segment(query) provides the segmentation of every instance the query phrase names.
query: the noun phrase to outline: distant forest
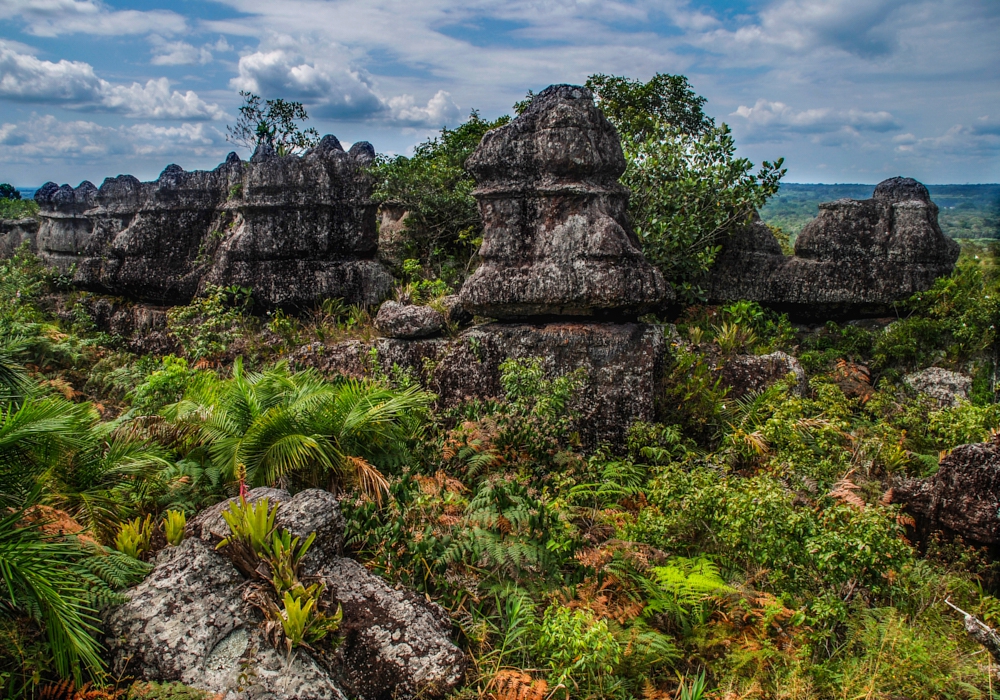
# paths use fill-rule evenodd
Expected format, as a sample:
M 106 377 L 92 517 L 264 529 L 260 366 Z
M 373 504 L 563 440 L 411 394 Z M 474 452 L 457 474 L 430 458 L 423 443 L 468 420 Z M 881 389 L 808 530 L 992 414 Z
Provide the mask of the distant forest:
M 1000 238 L 1000 184 L 982 184 L 978 185 L 927 185 L 933 201 L 940 207 L 939 222 L 944 233 L 954 238 Z M 760 213 L 763 220 L 770 225 L 779 227 L 793 239 L 808 221 L 817 216 L 819 203 L 843 198 L 866 199 L 872 196 L 874 185 L 856 184 L 797 184 L 783 183 L 778 194 L 763 207 Z

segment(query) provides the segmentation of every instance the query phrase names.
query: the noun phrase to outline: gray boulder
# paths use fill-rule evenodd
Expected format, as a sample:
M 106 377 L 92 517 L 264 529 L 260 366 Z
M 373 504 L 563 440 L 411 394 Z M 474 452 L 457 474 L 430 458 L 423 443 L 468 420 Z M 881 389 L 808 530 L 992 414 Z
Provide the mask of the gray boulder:
M 440 307 L 447 323 L 461 326 L 473 322 L 474 316 L 463 305 L 460 295 L 448 295 L 443 297 L 439 301 Z
M 872 200 L 842 200 L 820 204 L 819 216 L 808 224 L 795 240 L 795 256 L 783 256 L 779 244 L 758 217 L 727 239 L 708 279 L 709 298 L 717 304 L 740 299 L 754 300 L 800 317 L 861 316 L 885 315 L 893 303 L 930 288 L 938 277 L 950 274 L 959 255 L 959 244 L 944 235 L 938 224 L 938 209 L 921 183 L 909 178 L 892 178 L 877 185 Z
M 298 650 L 289 657 L 273 649 L 260 632 L 260 615 L 243 600 L 244 581 L 232 563 L 199 539 L 191 538 L 161 552 L 153 571 L 146 580 L 126 593 L 127 602 L 111 610 L 105 622 L 111 667 L 116 675 L 130 674 L 144 680 L 179 681 L 197 688 L 224 695 L 226 699 L 249 698 L 340 700 L 346 698 L 329 674 L 307 653 Z
M 937 472 L 927 479 L 910 479 L 892 488 L 892 502 L 903 504 L 906 510 L 916 519 L 918 534 L 925 538 L 930 532 L 939 531 L 960 536 L 968 543 L 996 547 L 1000 542 L 1000 443 L 995 439 L 990 442 L 958 446 L 942 459 Z
M 374 304 L 386 295 L 392 278 L 376 259 L 375 205 L 371 200 L 372 180 L 365 169 L 375 156 L 370 144 L 358 143 L 345 153 L 336 138 L 328 136 L 302 156 L 283 156 L 260 148 L 248 164 L 232 154 L 214 170 L 187 172 L 175 164 L 167 167 L 155 182 L 141 182 L 128 174 L 106 179 L 99 190 L 86 182 L 76 189 L 47 182 L 34 196 L 41 209 L 37 251 L 42 259 L 65 272 L 74 269 L 74 283 L 81 288 L 166 304 L 187 303 L 207 285 L 252 287 L 255 301 L 265 307 L 302 307 L 328 297 L 342 297 L 347 303 Z
M 367 700 L 388 700 L 405 697 L 441 697 L 458 687 L 463 677 L 466 664 L 463 653 L 448 639 L 450 620 L 443 609 L 411 591 L 391 587 L 381 578 L 374 576 L 358 563 L 338 557 L 315 574 L 326 583 L 333 598 L 339 602 L 343 611 L 344 658 L 342 682 L 353 693 Z
M 428 306 L 405 304 L 393 301 L 386 301 L 381 306 L 374 321 L 376 329 L 384 336 L 392 338 L 419 338 L 434 335 L 442 329 L 445 323 L 445 317 L 439 312 Z
M 930 367 L 904 377 L 904 382 L 917 391 L 927 395 L 936 400 L 940 406 L 949 406 L 956 405 L 962 400 L 968 400 L 972 382 L 971 378 L 962 374 L 937 367 Z
M 545 89 L 534 98 L 526 111 L 508 124 L 488 132 L 466 164 L 478 184 L 474 192 L 483 222 L 482 264 L 464 284 L 460 294 L 466 308 L 474 314 L 501 319 L 554 316 L 633 318 L 673 295 L 659 272 L 644 259 L 638 240 L 626 217 L 628 190 L 617 181 L 626 168 L 617 132 L 595 104 L 590 91 L 580 86 L 556 85 Z
M 791 374 L 795 376 L 794 393 L 804 395 L 808 387 L 805 372 L 796 358 L 780 350 L 766 355 L 735 355 L 724 360 L 721 372 L 722 385 L 730 388 L 729 397 L 738 398 L 763 391 Z
M 437 697 L 455 689 L 462 679 L 465 667 L 464 655 L 449 639 L 450 620 L 442 608 L 409 591 L 393 587 L 355 562 L 341 557 L 345 522 L 336 498 L 330 493 L 316 489 L 302 491 L 293 497 L 281 489 L 257 488 L 248 492 L 247 501 L 254 503 L 266 498 L 273 504 L 279 504 L 275 519 L 276 525 L 303 539 L 314 531 L 318 535 L 302 563 L 302 574 L 312 580 L 322 580 L 326 586 L 327 601 L 330 606 L 341 605 L 344 616 L 342 627 L 343 642 L 337 651 L 341 658 L 331 670 L 338 682 L 354 696 L 369 700 L 416 697 Z M 231 534 L 222 514 L 235 499 L 229 499 L 206 509 L 188 523 L 188 536 L 208 547 Z M 227 550 L 223 549 L 216 556 L 224 558 Z

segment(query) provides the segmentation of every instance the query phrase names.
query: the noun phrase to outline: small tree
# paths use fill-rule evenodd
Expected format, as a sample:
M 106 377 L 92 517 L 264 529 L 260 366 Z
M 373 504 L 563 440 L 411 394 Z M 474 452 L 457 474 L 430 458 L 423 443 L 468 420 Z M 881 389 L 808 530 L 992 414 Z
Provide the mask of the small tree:
M 683 300 L 694 301 L 704 296 L 698 283 L 712 265 L 724 239 L 753 215 L 779 189 L 783 159 L 764 161 L 756 175 L 749 159 L 735 157 L 736 145 L 726 124 L 717 125 L 701 110 L 706 100 L 695 94 L 685 77 L 659 74 L 646 83 L 597 74 L 585 83 L 594 92 L 597 102 L 620 133 L 628 167 L 621 180 L 632 192 L 628 212 L 648 259 L 658 267 Z
M 13 200 L 21 200 L 21 195 L 19 191 L 11 185 L 7 183 L 0 183 L 0 199 Z
M 248 91 L 240 91 L 245 103 L 239 108 L 239 116 L 234 126 L 227 126 L 227 140 L 235 144 L 254 150 L 258 145 L 265 143 L 273 147 L 279 155 L 287 155 L 297 153 L 314 146 L 319 140 L 318 132 L 313 128 L 302 129 L 298 122 L 306 122 L 308 115 L 302 103 L 286 101 L 282 99 L 266 100 L 262 105 L 260 97 Z

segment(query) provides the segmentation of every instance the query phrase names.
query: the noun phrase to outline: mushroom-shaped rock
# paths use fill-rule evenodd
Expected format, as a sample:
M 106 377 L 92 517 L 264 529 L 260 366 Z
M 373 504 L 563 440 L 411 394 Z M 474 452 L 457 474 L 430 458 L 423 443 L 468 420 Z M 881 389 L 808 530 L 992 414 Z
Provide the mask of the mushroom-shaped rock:
M 931 287 L 936 278 L 951 273 L 960 251 L 957 243 L 943 234 L 938 224 L 938 209 L 922 184 L 910 178 L 892 178 L 879 184 L 870 200 L 845 199 L 819 204 L 819 215 L 805 226 L 795 241 L 795 256 L 783 256 L 777 241 L 758 217 L 734 233 L 725 243 L 711 273 L 708 284 L 710 300 L 717 302 L 749 299 L 805 317 L 883 315 L 894 303 Z
M 446 321 L 443 314 L 428 306 L 405 304 L 393 301 L 387 301 L 382 304 L 375 319 L 375 327 L 383 336 L 393 338 L 418 338 L 430 336 L 440 331 Z
M 475 193 L 484 225 L 481 265 L 462 287 L 461 296 L 466 308 L 475 314 L 503 319 L 552 316 L 633 317 L 654 307 L 673 294 L 658 271 L 646 261 L 626 216 L 628 190 L 617 182 L 626 165 L 617 132 L 593 101 L 591 91 L 579 86 L 557 85 L 545 89 L 534 98 L 526 111 L 508 124 L 488 132 L 465 164 L 478 183 Z

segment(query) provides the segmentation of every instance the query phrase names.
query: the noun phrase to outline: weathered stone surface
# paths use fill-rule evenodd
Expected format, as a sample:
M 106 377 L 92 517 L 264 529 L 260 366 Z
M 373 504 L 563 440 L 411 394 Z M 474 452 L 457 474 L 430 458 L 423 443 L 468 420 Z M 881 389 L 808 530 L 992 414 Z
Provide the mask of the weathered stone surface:
M 390 203 L 383 203 L 379 210 L 378 245 L 378 254 L 381 261 L 394 269 L 402 266 L 405 258 L 405 252 L 408 239 L 407 222 L 410 213 L 404 207 Z
M 126 301 L 118 298 L 84 294 L 73 299 L 75 308 L 67 307 L 65 298 L 57 299 L 57 314 L 69 323 L 78 319 L 74 315 L 82 310 L 89 316 L 96 329 L 114 337 L 132 352 L 139 354 L 157 354 L 164 355 L 179 352 L 179 344 L 167 331 L 167 313 L 170 308 L 157 305 Z
M 464 655 L 448 639 L 449 619 L 444 610 L 411 591 L 395 589 L 354 561 L 340 558 L 317 573 L 328 586 L 333 598 L 341 604 L 344 616 L 342 621 L 344 668 L 343 684 L 353 693 L 367 700 L 390 700 L 403 697 L 440 697 L 455 689 L 462 679 L 466 665 Z
M 892 501 L 904 504 L 905 509 L 917 520 L 918 533 L 925 535 L 933 530 L 960 535 L 967 542 L 991 546 L 1000 545 L 1000 440 L 985 443 L 960 445 L 941 461 L 937 473 L 925 479 L 909 480 L 893 488 Z
M 376 329 L 385 336 L 391 338 L 420 338 L 430 336 L 439 332 L 446 322 L 443 314 L 428 306 L 401 303 L 393 301 L 386 301 L 381 306 L 374 321 Z
M 962 374 L 937 367 L 932 367 L 905 376 L 903 380 L 917 391 L 933 398 L 942 406 L 957 405 L 960 400 L 967 400 L 972 383 L 971 378 Z
M 440 307 L 447 323 L 461 326 L 472 322 L 474 317 L 464 306 L 459 295 L 448 295 L 443 297 L 439 301 Z
M 303 156 L 280 156 L 261 148 L 247 164 L 233 154 L 213 171 L 187 172 L 175 164 L 167 167 L 156 181 L 144 183 L 129 175 L 106 179 L 99 190 L 87 182 L 75 189 L 48 183 L 34 195 L 41 208 L 37 251 L 45 261 L 67 271 L 75 264 L 74 282 L 82 288 L 163 303 L 186 303 L 208 284 L 251 286 L 255 301 L 266 307 L 300 307 L 328 297 L 342 297 L 349 303 L 374 304 L 387 293 L 392 279 L 376 259 L 375 205 L 370 200 L 372 180 L 364 171 L 375 155 L 369 143 L 358 143 L 346 154 L 335 138 L 329 135 Z
M 338 651 L 342 659 L 333 671 L 352 695 L 368 700 L 415 697 L 437 697 L 454 689 L 461 680 L 465 666 L 464 654 L 449 640 L 449 618 L 440 607 L 409 591 L 396 589 L 355 562 L 341 557 L 345 522 L 334 495 L 318 489 L 302 491 L 293 497 L 281 489 L 255 488 L 247 496 L 247 501 L 253 503 L 265 498 L 278 505 L 275 525 L 304 540 L 311 533 L 316 533 L 316 538 L 302 563 L 302 576 L 324 581 L 328 605 L 340 604 L 344 614 L 342 629 L 343 642 Z M 230 533 L 222 514 L 235 499 L 228 499 L 205 510 L 189 522 L 187 530 L 191 540 L 210 548 Z M 218 556 L 226 556 L 224 548 Z
M 673 293 L 657 270 L 645 261 L 638 241 L 626 218 L 628 191 L 617 180 L 626 167 L 617 132 L 594 103 L 591 93 L 583 87 L 557 84 L 538 93 L 527 110 L 509 124 L 489 132 L 465 165 L 477 180 L 476 196 L 485 228 L 480 253 L 482 264 L 464 284 L 460 294 L 467 309 L 478 315 L 503 319 L 552 316 L 630 318 L 654 307 Z
M 37 248 L 37 234 L 39 226 L 39 220 L 31 217 L 22 219 L 0 219 L 0 258 L 10 258 L 25 242 L 33 253 Z
M 795 393 L 803 396 L 808 387 L 805 372 L 796 358 L 780 350 L 766 355 L 736 355 L 726 359 L 722 367 L 721 376 L 723 386 L 730 387 L 729 397 L 740 398 L 749 394 L 763 391 L 791 374 L 795 376 Z
M 589 377 L 574 408 L 581 414 L 578 424 L 582 440 L 591 446 L 601 441 L 622 442 L 630 424 L 637 420 L 655 420 L 655 398 L 659 390 L 667 347 L 661 327 L 635 323 L 605 323 L 595 324 L 566 322 L 533 324 L 495 323 L 469 328 L 454 339 L 401 340 L 378 339 L 370 343 L 356 341 L 330 346 L 315 344 L 303 347 L 291 357 L 297 365 L 314 367 L 330 375 L 360 376 L 369 373 L 372 347 L 381 370 L 388 372 L 395 365 L 408 369 L 438 395 L 442 405 L 454 405 L 470 398 L 502 397 L 500 365 L 507 359 L 540 358 L 549 376 L 584 368 Z
M 727 240 L 708 279 L 709 297 L 717 303 L 747 298 L 804 317 L 839 315 L 859 316 L 884 314 L 892 303 L 929 288 L 937 277 L 951 273 L 959 253 L 959 244 L 943 235 L 937 221 L 938 209 L 921 183 L 908 178 L 893 178 L 877 185 L 872 200 L 842 200 L 820 204 L 819 216 L 807 225 L 795 240 L 795 256 L 782 256 L 779 244 L 758 217 Z
M 154 570 L 146 580 L 126 593 L 128 602 L 111 610 L 106 619 L 106 645 L 111 655 L 112 669 L 117 675 L 132 674 L 144 680 L 177 681 L 223 695 L 228 699 L 266 697 L 283 700 L 306 698 L 338 700 L 346 697 L 323 668 L 303 652 L 296 652 L 290 659 L 274 650 L 259 633 L 260 616 L 242 601 L 243 577 L 227 559 L 199 539 L 192 538 L 161 552 Z

